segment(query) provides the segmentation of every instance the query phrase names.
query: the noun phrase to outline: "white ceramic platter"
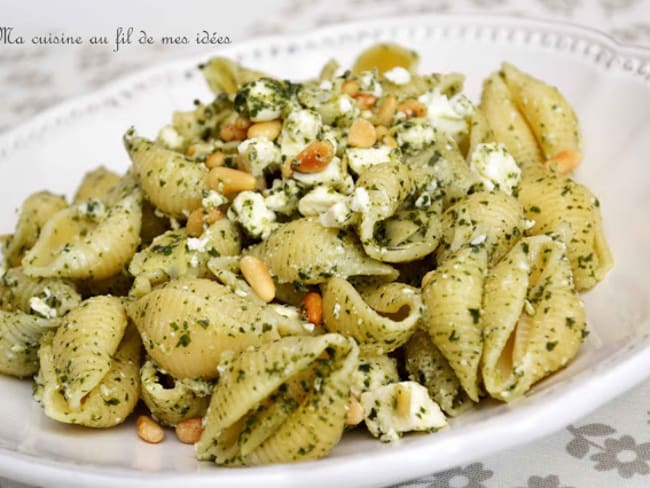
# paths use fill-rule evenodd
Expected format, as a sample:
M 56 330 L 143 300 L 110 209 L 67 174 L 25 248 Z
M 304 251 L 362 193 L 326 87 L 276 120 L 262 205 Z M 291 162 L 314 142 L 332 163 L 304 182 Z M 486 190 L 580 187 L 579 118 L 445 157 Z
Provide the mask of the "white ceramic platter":
M 31 398 L 31 383 L 0 377 L 0 474 L 23 481 L 48 486 L 141 487 L 288 486 L 379 486 L 422 476 L 544 435 L 561 428 L 624 391 L 650 374 L 650 225 L 650 51 L 622 47 L 603 34 L 570 25 L 494 17 L 421 17 L 342 25 L 299 36 L 259 39 L 225 48 L 219 53 L 279 76 L 298 79 L 314 76 L 328 59 L 335 57 L 346 66 L 363 47 L 381 40 L 393 40 L 416 49 L 422 54 L 421 70 L 464 72 L 467 76 L 466 91 L 476 101 L 482 80 L 505 59 L 561 88 L 576 109 L 584 129 L 585 157 L 576 179 L 587 184 L 601 200 L 606 231 L 616 259 L 616 267 L 596 289 L 585 296 L 591 334 L 576 360 L 565 370 L 537 386 L 526 398 L 510 405 L 489 404 L 452 422 L 451 428 L 434 435 L 410 435 L 397 446 L 386 446 L 361 433 L 347 435 L 326 459 L 310 463 L 230 470 L 195 461 L 192 448 L 178 443 L 172 434 L 161 445 L 148 445 L 136 438 L 133 422 L 108 431 L 94 431 L 57 424 L 47 419 Z M 10 232 L 15 222 L 15 209 L 30 192 L 45 188 L 70 194 L 84 171 L 101 163 L 122 171 L 129 165 L 121 143 L 121 136 L 131 124 L 152 138 L 175 109 L 187 109 L 194 98 L 209 99 L 209 94 L 195 65 L 203 59 L 190 59 L 143 72 L 101 91 L 57 107 L 0 138 L 0 233 Z

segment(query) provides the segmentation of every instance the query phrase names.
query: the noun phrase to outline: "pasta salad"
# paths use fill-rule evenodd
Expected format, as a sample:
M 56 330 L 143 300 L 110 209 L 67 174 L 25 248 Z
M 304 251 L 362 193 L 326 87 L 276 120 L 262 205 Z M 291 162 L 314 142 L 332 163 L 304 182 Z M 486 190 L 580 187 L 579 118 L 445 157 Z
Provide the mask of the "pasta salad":
M 199 66 L 215 98 L 174 114 L 152 140 L 129 128 L 122 139 L 132 166 L 123 176 L 100 166 L 85 175 L 71 201 L 49 191 L 35 192 L 24 201 L 13 233 L 0 238 L 0 373 L 34 380 L 34 397 L 51 420 L 103 429 L 123 423 L 142 401 L 150 414 L 138 417 L 136 431 L 147 442 L 162 442 L 166 427 L 174 427 L 180 441 L 194 445 L 198 459 L 233 466 L 291 462 L 324 457 L 348 430 L 364 426 L 370 436 L 392 443 L 408 432 L 436 432 L 487 397 L 509 402 L 526 394 L 535 383 L 566 366 L 575 356 L 588 330 L 580 293 L 594 287 L 613 266 L 596 196 L 571 177 L 582 158 L 579 121 L 565 97 L 555 88 L 506 62 L 485 80 L 478 105 L 462 94 L 463 74 L 417 72 L 418 54 L 391 43 L 369 47 L 348 70 L 327 62 L 317 78 L 300 82 L 279 79 L 219 57 Z

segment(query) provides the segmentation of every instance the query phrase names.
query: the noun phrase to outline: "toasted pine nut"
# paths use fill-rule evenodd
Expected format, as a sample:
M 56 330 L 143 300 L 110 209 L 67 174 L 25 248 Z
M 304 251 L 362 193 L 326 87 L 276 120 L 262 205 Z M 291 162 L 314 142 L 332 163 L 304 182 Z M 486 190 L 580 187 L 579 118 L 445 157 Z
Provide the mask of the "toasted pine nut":
M 355 80 L 345 80 L 341 86 L 341 92 L 353 97 L 359 93 L 360 88 L 359 83 Z
M 358 105 L 362 110 L 369 109 L 374 106 L 378 98 L 374 95 L 369 93 L 359 93 L 354 97 Z
M 301 308 L 305 316 L 309 322 L 315 325 L 320 325 L 322 322 L 323 311 L 322 298 L 320 294 L 316 292 L 308 292 L 301 302 Z
M 400 383 L 396 387 L 396 393 L 397 413 L 399 417 L 405 418 L 410 415 L 411 407 L 411 390 L 402 386 Z
M 361 148 L 367 148 L 372 146 L 376 141 L 377 137 L 375 127 L 368 121 L 359 117 L 352 124 L 348 133 L 348 144 L 351 146 Z
M 225 161 L 225 154 L 220 151 L 215 151 L 206 158 L 205 165 L 210 169 L 218 166 L 222 166 Z
M 196 148 L 194 145 L 190 145 L 187 149 L 186 154 L 191 157 L 196 153 Z
M 302 173 L 318 173 L 326 168 L 334 157 L 334 148 L 331 142 L 326 140 L 320 141 L 317 140 L 311 143 L 297 155 L 291 164 L 291 168 Z
M 186 229 L 189 236 L 194 237 L 198 237 L 204 233 L 204 224 L 211 225 L 225 216 L 219 209 L 214 207 L 206 209 L 199 207 L 192 212 L 188 218 L 186 225 Z
M 389 147 L 393 148 L 397 148 L 398 146 L 397 142 L 394 137 L 389 134 L 384 136 L 382 140 L 383 144 Z
M 243 256 L 240 261 L 240 269 L 244 278 L 261 300 L 268 303 L 275 297 L 276 288 L 267 266 L 263 261 L 256 257 L 252 256 Z
M 175 428 L 176 435 L 181 442 L 187 444 L 194 444 L 199 441 L 202 431 L 202 421 L 201 417 L 196 417 L 187 419 L 177 424 Z
M 347 407 L 347 411 L 346 424 L 351 426 L 358 425 L 364 418 L 364 412 L 362 406 L 356 397 L 353 395 L 351 395 Z
M 164 438 L 165 434 L 161 426 L 157 424 L 154 420 L 147 416 L 139 416 L 136 423 L 136 431 L 139 437 L 146 442 L 154 444 L 161 442 Z
M 377 112 L 377 123 L 384 126 L 389 127 L 391 124 L 397 109 L 397 97 L 393 94 L 388 94 L 384 99 L 380 105 Z
M 282 126 L 282 122 L 276 119 L 276 120 L 255 123 L 250 126 L 247 131 L 247 137 L 250 138 L 260 137 L 264 137 L 270 140 L 275 140 L 278 136 L 281 130 Z
M 382 125 L 379 125 L 375 127 L 376 135 L 377 139 L 381 139 L 382 138 L 386 135 L 388 134 L 388 130 L 386 126 Z
M 246 136 L 246 129 L 242 129 L 238 128 L 233 124 L 226 124 L 221 127 L 220 136 L 223 141 L 228 142 L 239 140 L 243 140 Z
M 248 190 L 255 190 L 257 181 L 252 175 L 246 172 L 222 166 L 223 167 L 216 167 L 211 169 L 208 175 L 208 184 L 211 188 L 216 190 L 223 194 L 230 194 Z
M 191 212 L 191 213 L 187 220 L 186 225 L 187 234 L 191 237 L 199 237 L 203 232 L 203 217 L 204 209 L 200 207 Z
M 576 150 L 566 150 L 560 152 L 546 161 L 543 165 L 548 168 L 555 167 L 557 172 L 562 175 L 566 175 L 575 169 L 580 164 L 582 157 L 581 152 Z
M 415 99 L 411 98 L 404 101 L 397 107 L 397 111 L 405 114 L 407 118 L 418 117 L 423 117 L 426 113 L 426 107 L 422 103 Z
M 245 130 L 246 130 L 250 127 L 252 123 L 248 118 L 240 116 L 235 120 L 233 124 L 236 129 Z

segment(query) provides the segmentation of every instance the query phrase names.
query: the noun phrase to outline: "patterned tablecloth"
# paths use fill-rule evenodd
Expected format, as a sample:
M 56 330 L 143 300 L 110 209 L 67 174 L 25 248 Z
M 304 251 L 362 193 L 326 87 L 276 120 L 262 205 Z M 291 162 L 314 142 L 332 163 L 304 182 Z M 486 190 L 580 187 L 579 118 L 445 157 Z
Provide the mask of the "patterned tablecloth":
M 402 487 L 460 488 L 549 488 L 650 487 L 650 380 L 645 382 L 581 420 L 546 438 L 475 462 L 398 485 Z M 650 46 L 650 0 L 539 0 L 527 1 L 505 0 L 262 0 L 233 2 L 228 9 L 219 9 L 219 18 L 209 22 L 234 41 L 265 34 L 305 31 L 314 27 L 341 21 L 422 13 L 484 13 L 566 20 L 596 28 L 626 43 Z M 203 48 L 195 46 L 126 46 L 116 53 L 109 47 L 89 46 L 21 46 L 4 44 L 0 41 L 0 131 L 5 130 L 60 101 L 93 90 L 122 75 L 154 63 L 200 52 Z M 14 26 L 13 35 L 33 36 L 53 32 L 113 36 L 117 26 L 133 26 L 155 36 L 171 32 L 179 35 L 195 33 L 198 24 L 214 18 L 215 2 L 204 0 L 160 4 L 157 0 L 128 1 L 115 0 L 101 7 L 91 2 L 60 1 L 54 4 L 34 0 L 15 2 L 0 0 L 0 26 Z M 25 485 L 0 478 L 0 488 L 17 488 Z

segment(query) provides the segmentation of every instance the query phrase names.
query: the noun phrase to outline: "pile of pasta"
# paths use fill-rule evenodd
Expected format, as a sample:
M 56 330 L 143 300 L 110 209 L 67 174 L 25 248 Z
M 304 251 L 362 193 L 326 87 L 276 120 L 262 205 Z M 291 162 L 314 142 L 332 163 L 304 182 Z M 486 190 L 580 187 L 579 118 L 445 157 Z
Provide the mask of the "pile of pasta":
M 579 293 L 595 286 L 612 266 L 596 196 L 570 176 L 581 159 L 580 129 L 574 112 L 560 91 L 507 63 L 485 80 L 480 105 L 463 96 L 461 74 L 418 74 L 416 53 L 389 43 L 364 50 L 350 70 L 328 62 L 318 78 L 298 83 L 275 78 L 217 57 L 200 67 L 216 98 L 174 115 L 152 141 L 130 128 L 123 137 L 132 165 L 124 176 L 101 167 L 86 174 L 71 202 L 48 191 L 36 192 L 24 201 L 14 233 L 3 238 L 0 293 L 0 373 L 34 379 L 34 396 L 50 419 L 99 429 L 123 423 L 141 400 L 150 412 L 149 427 L 178 426 L 201 418 L 194 442 L 198 458 L 224 465 L 250 465 L 314 459 L 327 455 L 347 430 L 363 423 L 371 435 L 390 442 L 411 431 L 434 432 L 487 396 L 509 402 L 523 396 L 535 383 L 569 364 L 587 333 L 584 308 Z

